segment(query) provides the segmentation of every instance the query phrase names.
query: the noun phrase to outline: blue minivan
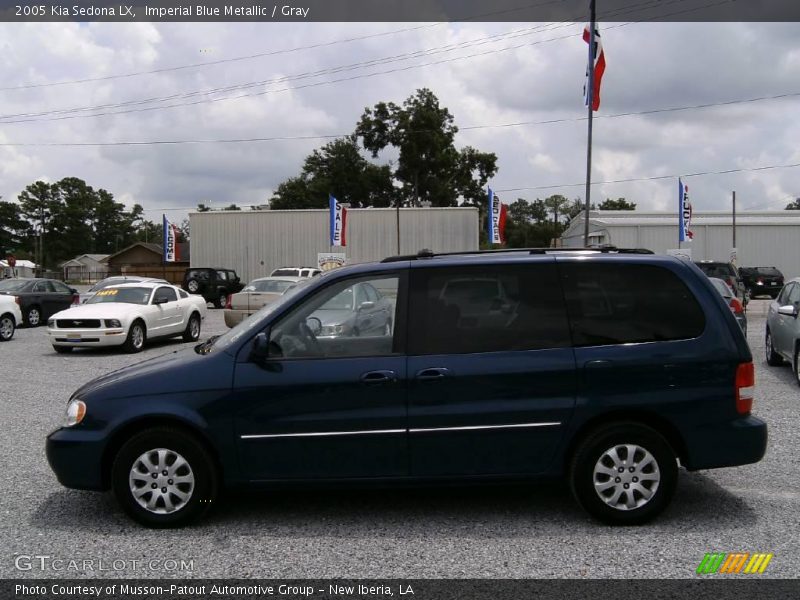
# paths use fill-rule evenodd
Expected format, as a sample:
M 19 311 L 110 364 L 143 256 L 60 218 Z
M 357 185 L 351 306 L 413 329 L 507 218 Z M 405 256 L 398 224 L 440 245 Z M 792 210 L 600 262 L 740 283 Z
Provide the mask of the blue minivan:
M 139 363 L 96 379 L 74 392 L 67 405 L 66 424 L 47 437 L 47 458 L 62 485 L 76 489 L 112 490 L 127 514 L 151 528 L 177 526 L 199 517 L 215 502 L 222 487 L 351 483 L 387 485 L 397 483 L 523 481 L 546 477 L 567 477 L 576 500 L 593 516 L 608 523 L 639 524 L 653 518 L 667 506 L 675 489 L 679 465 L 691 471 L 759 462 L 766 450 L 767 425 L 751 414 L 755 376 L 749 347 L 729 308 L 696 265 L 675 258 L 605 248 L 601 250 L 524 250 L 437 255 L 429 252 L 337 269 L 304 282 L 227 333 L 188 349 Z M 346 304 L 358 312 L 360 328 L 323 328 L 326 312 Z

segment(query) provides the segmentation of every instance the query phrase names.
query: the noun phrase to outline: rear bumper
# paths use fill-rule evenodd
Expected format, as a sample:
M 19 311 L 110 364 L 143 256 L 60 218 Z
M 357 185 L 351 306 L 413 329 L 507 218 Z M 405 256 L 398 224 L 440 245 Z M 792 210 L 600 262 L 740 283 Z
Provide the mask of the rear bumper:
M 97 433 L 83 432 L 66 428 L 60 428 L 48 435 L 46 442 L 46 454 L 49 465 L 62 485 L 69 488 L 88 490 L 104 490 L 102 471 L 102 459 L 106 440 Z
M 751 415 L 725 423 L 705 426 L 693 430 L 684 438 L 687 448 L 687 470 L 695 470 L 737 466 L 759 462 L 765 454 L 768 436 L 767 423 Z
M 231 328 L 237 325 L 257 311 L 253 310 L 225 309 L 223 313 L 226 326 Z

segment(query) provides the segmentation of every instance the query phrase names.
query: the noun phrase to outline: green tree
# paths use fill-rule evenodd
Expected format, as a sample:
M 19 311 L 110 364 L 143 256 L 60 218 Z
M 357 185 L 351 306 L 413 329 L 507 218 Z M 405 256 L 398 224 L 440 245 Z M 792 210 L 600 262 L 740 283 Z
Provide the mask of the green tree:
M 242 209 L 234 203 L 233 203 L 228 206 L 224 208 L 223 209 L 223 210 L 230 211 L 239 211 Z
M 785 210 L 800 210 L 800 198 L 797 198 L 792 202 L 788 204 L 785 208 Z
M 626 201 L 625 197 L 620 197 L 615 200 L 610 198 L 608 198 L 599 205 L 599 210 L 635 210 L 637 204 L 630 202 Z
M 0 253 L 0 259 L 5 259 L 7 253 L 14 253 L 18 255 L 25 252 L 25 246 L 30 233 L 30 224 L 22 218 L 20 206 L 17 202 L 0 201 L 0 248 L 4 249 L 6 253 Z
M 429 89 L 420 89 L 400 106 L 392 102 L 380 102 L 371 109 L 366 108 L 356 128 L 355 135 L 360 138 L 363 146 L 375 158 L 388 147 L 395 149 L 399 155 L 392 177 L 400 184 L 400 199 L 406 205 L 416 205 L 421 201 L 429 201 L 434 206 L 456 206 L 460 197 L 467 203 L 480 205 L 485 199 L 485 186 L 497 170 L 495 154 L 481 152 L 469 146 L 458 151 L 453 143 L 458 130 L 448 109 L 440 106 L 438 98 Z
M 356 208 L 370 206 L 383 207 L 392 206 L 396 194 L 392 181 L 390 167 L 372 164 L 362 156 L 354 136 L 333 140 L 306 157 L 300 176 L 291 178 L 280 184 L 270 202 L 271 209 L 284 209 L 324 208 L 328 206 L 328 199 L 330 193 L 341 202 Z
M 199 203 L 197 206 L 197 211 L 200 212 L 207 212 L 211 210 L 211 207 L 207 206 L 203 203 Z

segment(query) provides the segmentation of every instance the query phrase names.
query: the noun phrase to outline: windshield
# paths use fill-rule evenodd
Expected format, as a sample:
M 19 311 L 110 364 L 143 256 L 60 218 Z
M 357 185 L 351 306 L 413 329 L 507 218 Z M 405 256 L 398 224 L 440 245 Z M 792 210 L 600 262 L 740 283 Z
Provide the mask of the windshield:
M 255 313 L 241 322 L 226 333 L 214 340 L 211 346 L 203 348 L 202 354 L 206 354 L 214 352 L 224 351 L 233 344 L 239 341 L 243 336 L 247 336 L 251 331 L 263 322 L 264 318 L 271 314 L 280 310 L 301 290 L 305 287 L 310 284 L 311 280 L 307 280 L 297 284 L 288 290 L 279 298 L 274 302 L 267 304 Z
M 23 280 L 17 280 L 11 279 L 4 281 L 0 281 L 0 291 L 17 291 L 23 288 L 29 281 Z
M 344 290 L 332 298 L 317 310 L 352 310 L 354 301 L 353 288 L 351 287 Z
M 99 290 L 107 288 L 114 285 L 119 285 L 125 283 L 136 283 L 140 281 L 136 279 L 115 278 L 101 281 L 97 283 L 88 290 L 90 292 L 95 292 Z
M 275 293 L 282 294 L 295 285 L 295 283 L 290 281 L 272 280 L 256 280 L 247 285 L 243 290 L 245 292 L 251 291 Z
M 126 303 L 130 304 L 147 305 L 153 288 L 139 287 L 123 288 L 117 287 L 110 287 L 99 291 L 91 298 L 85 304 L 110 303 Z

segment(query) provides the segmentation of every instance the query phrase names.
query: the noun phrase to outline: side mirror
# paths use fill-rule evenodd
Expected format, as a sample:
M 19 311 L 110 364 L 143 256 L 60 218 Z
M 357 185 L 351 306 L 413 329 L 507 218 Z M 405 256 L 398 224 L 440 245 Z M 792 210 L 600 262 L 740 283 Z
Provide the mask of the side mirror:
M 257 334 L 253 340 L 250 356 L 251 359 L 259 362 L 265 360 L 269 354 L 269 344 L 267 335 L 264 331 Z
M 364 301 L 366 302 L 362 302 L 358 308 L 359 311 L 369 310 L 374 309 L 375 305 L 376 304 L 372 301 Z
M 778 308 L 778 313 L 782 315 L 791 316 L 796 318 L 798 316 L 798 312 L 796 307 L 792 305 L 785 305 Z

